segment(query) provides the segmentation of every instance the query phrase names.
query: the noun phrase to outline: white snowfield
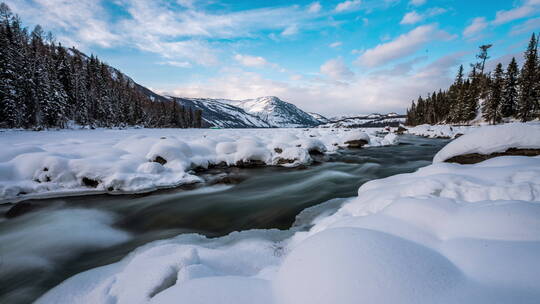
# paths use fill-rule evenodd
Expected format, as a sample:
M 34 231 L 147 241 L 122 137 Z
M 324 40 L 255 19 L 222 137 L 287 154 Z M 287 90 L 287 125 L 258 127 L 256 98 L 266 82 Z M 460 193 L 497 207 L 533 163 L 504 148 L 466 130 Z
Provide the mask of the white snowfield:
M 253 162 L 269 165 L 294 166 L 311 163 L 312 159 L 309 152 L 331 153 L 342 147 L 350 140 L 363 139 L 369 141 L 368 147 L 396 144 L 396 135 L 377 136 L 375 128 L 364 131 L 339 129 L 332 130 L 310 129 L 225 129 L 221 130 L 199 129 L 129 129 L 125 130 L 72 130 L 35 132 L 29 131 L 0 131 L 0 201 L 14 200 L 34 197 L 57 196 L 86 193 L 105 192 L 115 193 L 151 191 L 160 188 L 201 181 L 190 170 L 215 164 L 235 165 L 240 162 L 248 163 Z
M 502 125 L 488 126 L 472 129 L 465 135 L 458 138 L 451 142 L 435 155 L 433 162 L 442 162 L 455 156 L 474 153 L 486 155 L 497 152 L 504 152 L 511 148 L 523 149 L 540 148 L 540 124 L 534 124 L 510 123 Z
M 173 239 L 157 241 L 139 248 L 119 262 L 80 273 L 62 283 L 41 297 L 36 303 L 181 303 L 234 304 L 249 303 L 290 304 L 425 303 L 537 303 L 540 298 L 540 157 L 507 156 L 494 158 L 474 165 L 436 163 L 409 174 L 403 174 L 368 182 L 359 188 L 358 197 L 346 200 L 336 213 L 319 216 L 312 221 L 313 226 L 307 231 L 291 230 L 287 231 L 263 230 L 236 232 L 222 238 L 208 239 L 196 234 L 181 235 Z
M 413 127 L 408 128 L 407 133 L 413 135 L 421 136 L 431 138 L 453 138 L 459 134 L 466 134 L 475 129 L 479 126 L 463 126 L 441 125 L 434 125 L 424 124 Z

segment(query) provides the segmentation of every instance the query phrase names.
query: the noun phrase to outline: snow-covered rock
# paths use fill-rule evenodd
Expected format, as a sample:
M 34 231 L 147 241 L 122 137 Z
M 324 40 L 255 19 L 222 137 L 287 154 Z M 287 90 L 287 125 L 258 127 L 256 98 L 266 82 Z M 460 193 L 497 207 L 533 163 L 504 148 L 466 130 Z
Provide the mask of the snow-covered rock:
M 349 147 L 358 148 L 370 143 L 370 138 L 368 134 L 362 131 L 355 129 L 356 130 L 352 130 L 346 134 L 343 140 L 345 145 Z
M 471 132 L 454 140 L 447 145 L 435 155 L 433 162 L 442 162 L 456 156 L 471 154 L 475 154 L 488 155 L 497 152 L 504 152 L 511 148 L 520 149 L 540 149 L 540 125 L 536 124 L 529 124 L 514 123 L 494 126 L 486 126 L 478 128 Z

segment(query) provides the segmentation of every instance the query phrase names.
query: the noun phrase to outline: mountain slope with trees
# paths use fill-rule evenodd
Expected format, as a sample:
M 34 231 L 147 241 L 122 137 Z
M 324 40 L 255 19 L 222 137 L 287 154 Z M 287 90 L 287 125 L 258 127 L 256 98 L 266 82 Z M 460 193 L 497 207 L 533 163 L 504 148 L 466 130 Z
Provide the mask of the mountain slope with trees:
M 90 127 L 117 127 L 138 125 L 148 127 L 202 127 L 202 112 L 168 100 L 157 100 L 148 95 L 130 78 L 101 61 L 93 55 L 89 57 L 74 48 L 66 48 L 56 43 L 51 33 L 46 34 L 38 24 L 31 32 L 24 28 L 18 16 L 14 15 L 6 4 L 0 2 L 0 128 L 62 128 L 74 124 Z
M 524 64 L 520 69 L 514 57 L 505 70 L 500 62 L 493 72 L 484 73 L 485 61 L 489 59 L 488 50 L 493 45 L 482 45 L 477 56 L 478 62 L 471 65 L 471 71 L 467 77 L 464 74 L 464 67 L 460 66 L 454 82 L 447 90 L 434 92 L 425 97 L 420 96 L 407 110 L 407 125 L 447 123 L 465 124 L 476 118 L 480 109 L 484 120 L 492 124 L 514 118 L 524 122 L 540 118 L 540 62 L 538 54 L 538 37 L 533 33 L 524 55 Z

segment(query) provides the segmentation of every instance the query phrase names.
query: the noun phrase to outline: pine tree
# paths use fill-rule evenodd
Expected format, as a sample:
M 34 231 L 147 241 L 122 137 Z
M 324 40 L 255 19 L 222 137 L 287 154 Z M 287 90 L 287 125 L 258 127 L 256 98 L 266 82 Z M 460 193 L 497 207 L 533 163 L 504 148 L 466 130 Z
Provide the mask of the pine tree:
M 487 78 L 482 74 L 477 73 L 476 68 L 473 68 L 469 76 L 467 88 L 466 89 L 464 102 L 462 105 L 462 114 L 461 121 L 469 121 L 475 119 L 478 111 L 478 103 L 479 99 L 482 94 L 483 87 L 482 83 L 486 83 L 484 79 Z
M 503 88 L 500 110 L 502 117 L 511 117 L 515 115 L 517 106 L 518 96 L 518 79 L 519 69 L 515 58 L 512 59 L 507 68 L 504 81 Z
M 504 74 L 501 62 L 496 66 L 490 86 L 490 94 L 488 98 L 484 102 L 482 108 L 483 118 L 493 124 L 500 122 L 501 118 L 500 107 L 502 99 L 502 91 L 504 83 Z
M 13 37 L 11 27 L 12 14 L 8 6 L 1 2 L 0 7 L 0 91 L 0 127 L 14 127 L 18 126 L 17 117 L 17 106 L 16 101 L 18 98 L 15 85 L 17 77 L 16 73 L 17 69 L 11 43 Z
M 482 45 L 479 47 L 480 51 L 476 56 L 479 60 L 480 61 L 471 66 L 481 74 L 484 74 L 485 64 L 486 60 L 490 58 L 488 54 L 488 49 L 492 47 L 492 44 L 488 44 L 486 45 Z
M 537 90 L 536 90 L 538 78 L 538 65 L 537 42 L 535 34 L 533 33 L 526 51 L 524 55 L 525 59 L 521 72 L 519 82 L 519 95 L 517 116 L 523 121 L 528 121 L 534 118 L 534 110 L 536 110 L 538 102 Z

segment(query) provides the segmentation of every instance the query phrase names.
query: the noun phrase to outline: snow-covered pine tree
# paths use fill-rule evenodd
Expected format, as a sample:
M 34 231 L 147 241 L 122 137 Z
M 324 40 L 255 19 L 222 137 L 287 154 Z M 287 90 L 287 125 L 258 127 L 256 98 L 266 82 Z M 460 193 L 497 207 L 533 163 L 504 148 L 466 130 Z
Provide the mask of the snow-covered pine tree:
M 451 86 L 448 93 L 449 103 L 449 113 L 447 118 L 448 122 L 459 122 L 461 119 L 461 108 L 463 96 L 464 82 L 464 69 L 462 64 L 459 68 L 454 82 Z
M 526 51 L 524 55 L 525 61 L 522 67 L 519 82 L 519 93 L 517 117 L 524 121 L 529 121 L 535 117 L 534 112 L 537 107 L 538 101 L 537 91 L 538 71 L 537 39 L 534 33 L 533 33 Z
M 482 113 L 484 119 L 492 124 L 498 123 L 501 119 L 500 106 L 502 98 L 502 91 L 504 83 L 504 75 L 503 68 L 501 63 L 499 63 L 494 71 L 492 79 L 490 83 L 490 94 L 484 102 L 482 106 Z
M 3 2 L 0 5 L 0 87 L 0 127 L 6 127 L 10 128 L 18 126 L 16 99 L 18 99 L 16 87 L 15 86 L 17 77 L 16 72 L 17 70 L 16 63 L 12 49 L 11 42 L 13 38 L 11 27 L 11 21 L 12 15 L 8 7 Z
M 467 81 L 469 85 L 466 85 L 464 100 L 462 106 L 462 114 L 461 121 L 466 122 L 472 120 L 476 117 L 478 109 L 478 100 L 482 93 L 483 89 L 487 82 L 485 79 L 486 77 L 482 74 L 477 72 L 476 68 L 473 67 L 471 72 Z
M 536 40 L 536 45 L 535 49 L 537 56 L 536 75 L 535 88 L 535 92 L 536 102 L 534 103 L 533 110 L 537 119 L 540 119 L 540 57 L 538 54 L 538 48 L 540 37 L 540 33 L 539 33 Z
M 504 78 L 502 97 L 501 101 L 500 110 L 502 117 L 510 117 L 515 116 L 517 107 L 518 95 L 518 84 L 519 68 L 516 61 L 514 57 L 513 57 L 507 68 Z

